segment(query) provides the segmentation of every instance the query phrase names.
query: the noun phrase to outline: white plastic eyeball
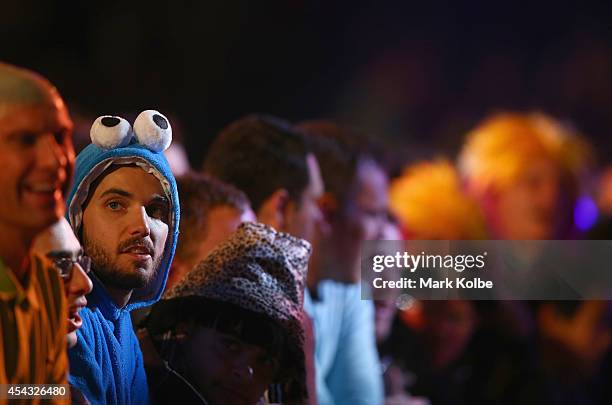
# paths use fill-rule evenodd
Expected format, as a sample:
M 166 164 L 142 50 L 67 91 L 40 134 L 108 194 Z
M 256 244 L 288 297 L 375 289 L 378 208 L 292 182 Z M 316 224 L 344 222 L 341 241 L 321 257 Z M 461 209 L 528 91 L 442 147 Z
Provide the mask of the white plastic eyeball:
M 172 140 L 172 129 L 168 120 L 166 117 L 157 111 L 153 110 L 146 110 L 139 114 L 134 123 L 134 128 L 135 136 L 139 143 L 145 146 L 149 149 L 155 152 L 162 152 L 168 148 Z
M 114 116 L 101 116 L 96 119 L 92 125 L 90 132 L 90 136 L 93 143 L 99 147 L 107 150 L 125 146 L 130 142 L 132 136 L 131 131 L 131 127 L 128 121 L 120 117 Z

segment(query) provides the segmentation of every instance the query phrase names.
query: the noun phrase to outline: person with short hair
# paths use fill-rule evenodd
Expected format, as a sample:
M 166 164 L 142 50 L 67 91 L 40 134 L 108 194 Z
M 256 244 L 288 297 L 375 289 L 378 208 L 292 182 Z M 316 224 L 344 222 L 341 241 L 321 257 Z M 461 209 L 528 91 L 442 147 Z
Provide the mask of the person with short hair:
M 311 241 L 317 228 L 323 222 L 317 199 L 323 194 L 323 185 L 317 160 L 309 148 L 303 135 L 294 129 L 290 123 L 276 117 L 261 115 L 251 115 L 242 118 L 223 129 L 211 146 L 206 156 L 203 166 L 203 171 L 242 190 L 249 198 L 258 221 L 298 237 Z
M 388 225 L 387 174 L 366 142 L 355 132 L 329 121 L 320 120 L 298 124 L 297 128 L 305 133 L 321 167 L 321 171 L 326 190 L 320 201 L 326 222 L 329 226 L 328 232 L 318 234 L 314 242 L 313 255 L 308 275 L 304 310 L 313 318 L 315 337 L 315 357 L 317 397 L 319 405 L 336 404 L 361 404 L 366 405 L 383 403 L 383 385 L 375 339 L 373 302 L 361 299 L 360 266 L 361 241 L 382 239 Z
M 0 186 L 3 192 L 0 210 L 0 384 L 62 384 L 66 382 L 68 367 L 66 355 L 66 303 L 60 275 L 46 258 L 37 256 L 29 257 L 29 250 L 36 235 L 63 216 L 65 210 L 64 199 L 70 184 L 74 161 L 74 152 L 72 144 L 72 123 L 65 105 L 56 88 L 44 78 L 30 71 L 0 62 L 0 161 L 3 167 L 0 171 Z
M 573 229 L 573 206 L 580 190 L 579 183 L 587 168 L 592 153 L 588 144 L 569 127 L 549 116 L 541 113 L 529 113 L 504 112 L 488 116 L 468 134 L 458 160 L 458 168 L 467 189 L 482 207 L 488 227 L 488 232 L 493 238 L 534 240 L 567 238 Z
M 250 200 L 258 221 L 279 230 L 306 240 L 312 243 L 316 234 L 324 230 L 325 225 L 318 200 L 324 192 L 324 187 L 317 158 L 312 152 L 303 134 L 286 121 L 269 115 L 249 115 L 238 120 L 224 128 L 214 141 L 207 154 L 203 166 L 203 171 L 244 191 Z M 314 349 L 312 320 L 304 313 L 304 326 L 306 338 L 306 359 L 309 390 L 315 391 Z M 309 400 L 311 405 L 315 403 L 316 397 L 312 394 Z
M 235 231 L 242 222 L 255 219 L 248 199 L 244 193 L 236 188 L 217 179 L 212 176 L 193 172 L 191 172 L 176 178 L 181 206 L 181 221 L 179 229 L 180 235 L 168 278 L 166 290 L 168 290 L 184 277 L 187 273 L 213 249 Z
M 88 274 L 90 270 L 90 260 L 88 256 L 84 255 L 82 247 L 73 232 L 66 218 L 62 217 L 56 223 L 37 235 L 31 249 L 33 254 L 49 259 L 62 278 L 68 308 L 66 316 L 67 322 L 67 348 L 75 347 L 77 340 L 77 331 L 83 323 L 78 312 L 88 304 L 85 296 L 91 292 L 93 286 Z M 89 403 L 80 391 L 70 385 L 70 395 L 72 404 L 85 404 Z
M 54 224 L 38 235 L 32 244 L 32 252 L 37 255 L 48 258 L 59 273 L 63 282 L 68 305 L 67 318 L 67 346 L 70 348 L 75 346 L 77 342 L 77 336 L 76 332 L 83 324 L 78 312 L 87 305 L 86 295 L 90 293 L 93 287 L 91 280 L 88 275 L 91 263 L 89 257 L 85 255 L 82 248 L 66 218 L 62 217 Z

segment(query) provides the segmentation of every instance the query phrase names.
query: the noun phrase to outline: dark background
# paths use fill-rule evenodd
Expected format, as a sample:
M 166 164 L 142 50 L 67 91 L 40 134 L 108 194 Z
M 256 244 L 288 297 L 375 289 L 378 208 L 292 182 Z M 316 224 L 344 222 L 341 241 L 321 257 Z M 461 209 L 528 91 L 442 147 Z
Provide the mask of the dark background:
M 296 121 L 317 117 L 331 118 L 362 127 L 392 146 L 406 160 L 442 152 L 453 158 L 466 132 L 488 112 L 505 109 L 542 110 L 573 124 L 593 141 L 603 162 L 612 159 L 612 12 L 606 3 L 455 1 L 340 2 L 330 1 L 104 1 L 20 1 L 0 2 L 0 59 L 39 71 L 57 85 L 68 102 L 80 132 L 86 133 L 94 117 L 104 114 L 133 114 L 152 107 L 170 116 L 176 131 L 182 134 L 193 164 L 198 165 L 209 141 L 224 126 L 247 112 L 266 112 Z

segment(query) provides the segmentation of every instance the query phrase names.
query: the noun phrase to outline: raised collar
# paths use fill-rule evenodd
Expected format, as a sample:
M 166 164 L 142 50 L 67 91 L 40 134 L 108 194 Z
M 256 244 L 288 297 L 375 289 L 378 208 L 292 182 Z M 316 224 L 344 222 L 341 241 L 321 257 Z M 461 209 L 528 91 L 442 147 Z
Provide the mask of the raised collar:
M 44 262 L 40 258 L 32 257 L 30 265 L 30 270 L 24 287 L 15 276 L 12 270 L 5 265 L 0 258 L 0 300 L 8 302 L 13 301 L 15 305 L 24 306 L 29 305 L 36 311 L 39 307 L 39 302 L 36 291 L 36 284 L 38 281 L 36 277 L 37 272 L 34 266 L 44 266 Z
M 87 296 L 88 302 L 88 307 L 95 307 L 99 309 L 104 318 L 112 322 L 116 322 L 120 318 L 122 314 L 127 313 L 129 314 L 131 308 L 129 304 L 125 307 L 119 308 L 112 299 L 102 282 L 92 273 L 89 274 L 93 284 L 92 292 Z

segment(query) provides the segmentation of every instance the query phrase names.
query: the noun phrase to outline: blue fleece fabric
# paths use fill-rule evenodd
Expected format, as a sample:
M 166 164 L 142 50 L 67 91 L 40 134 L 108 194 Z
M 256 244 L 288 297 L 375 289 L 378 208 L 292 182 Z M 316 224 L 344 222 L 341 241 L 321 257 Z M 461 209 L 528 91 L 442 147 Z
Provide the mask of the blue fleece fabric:
M 72 202 L 82 201 L 89 191 L 88 187 L 94 179 L 90 177 L 96 173 L 96 169 L 119 159 L 134 157 L 145 161 L 156 169 L 167 181 L 170 187 L 172 226 L 169 230 L 163 257 L 155 279 L 147 287 L 134 291 L 127 305 L 123 308 L 118 308 L 111 299 L 103 285 L 95 276 L 95 267 L 92 274 L 93 290 L 87 297 L 89 305 L 81 310 L 80 315 L 83 321 L 82 327 L 77 331 L 78 340 L 76 346 L 69 350 L 70 369 L 69 382 L 81 391 L 91 404 L 149 404 L 148 389 L 141 351 L 131 323 L 130 310 L 150 305 L 159 300 L 164 288 L 178 237 L 179 215 L 179 204 L 176 183 L 165 158 L 162 153 L 155 153 L 134 142 L 125 147 L 108 150 L 104 150 L 92 144 L 83 150 L 77 158 L 74 185 L 68 199 L 68 214 L 70 222 L 77 234 L 80 227 L 77 204 Z

